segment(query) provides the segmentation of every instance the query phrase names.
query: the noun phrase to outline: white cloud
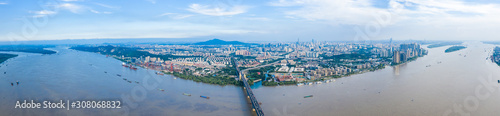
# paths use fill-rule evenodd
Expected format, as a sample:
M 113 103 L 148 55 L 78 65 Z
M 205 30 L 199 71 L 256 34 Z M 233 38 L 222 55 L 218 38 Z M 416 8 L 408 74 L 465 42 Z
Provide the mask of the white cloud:
M 271 2 L 270 5 L 283 7 L 292 6 L 296 6 L 300 8 L 292 10 L 285 11 L 286 17 L 290 17 L 301 18 L 308 20 L 315 21 L 325 21 L 331 24 L 363 24 L 371 20 L 373 20 L 372 16 L 381 12 L 386 12 L 386 10 L 381 9 L 370 6 L 371 1 L 367 0 L 359 0 L 353 1 L 355 0 L 280 0 L 276 2 Z
M 65 4 L 61 4 L 56 7 L 58 7 L 63 9 L 68 10 L 71 12 L 76 13 L 80 13 L 84 11 L 85 11 L 85 7 L 83 6 L 81 6 L 76 4 L 68 3 L 63 3 Z
M 153 3 L 151 4 L 156 4 L 156 0 L 145 0 L 147 1 Z
M 164 21 L 156 22 L 147 21 L 145 22 L 142 21 L 138 22 L 112 22 L 97 22 L 93 25 L 87 25 L 78 27 L 76 26 L 71 26 L 67 27 L 63 25 L 59 25 L 62 27 L 57 27 L 40 30 L 40 35 L 38 35 L 36 39 L 45 39 L 49 40 L 56 39 L 80 39 L 103 38 L 188 38 L 204 36 L 219 35 L 234 34 L 257 33 L 261 32 L 247 29 L 241 29 L 236 26 L 223 25 L 201 24 L 190 23 L 180 22 L 162 22 Z M 1 33 L 0 37 L 2 37 Z
M 244 19 L 250 20 L 261 21 L 270 21 L 271 19 L 264 17 L 248 17 Z
M 97 14 L 112 14 L 112 12 L 103 12 L 97 11 L 93 9 L 89 9 L 90 12 Z
M 209 5 L 191 4 L 187 10 L 193 12 L 205 15 L 218 16 L 228 16 L 240 14 L 247 12 L 248 7 L 246 6 L 237 5 L 227 8 L 214 7 Z
M 119 7 L 109 5 L 100 3 L 93 3 L 95 4 L 102 7 L 113 9 L 118 9 Z
M 0 5 L 7 5 L 9 3 L 4 2 L 0 2 Z
M 185 14 L 171 13 L 164 13 L 160 15 L 157 16 L 160 17 L 167 16 L 173 19 L 183 19 L 194 16 L 195 15 Z
M 41 10 L 43 11 L 39 11 L 31 12 L 35 14 L 33 17 L 42 17 L 50 15 L 53 15 L 57 13 L 57 12 L 45 10 Z
M 314 21 L 327 21 L 334 24 L 365 24 L 370 21 L 374 21 L 374 16 L 384 13 L 392 13 L 393 16 L 399 17 L 405 20 L 428 21 L 435 21 L 436 19 L 459 20 L 485 18 L 495 18 L 500 16 L 500 5 L 496 4 L 472 4 L 456 0 L 442 0 L 438 1 L 432 0 L 390 0 L 388 9 L 377 8 L 372 5 L 372 1 L 366 0 L 334 0 L 336 1 L 328 0 L 279 0 L 268 4 L 275 6 L 283 7 L 292 6 L 296 6 L 300 8 L 291 10 L 283 12 L 289 17 L 297 17 Z M 470 20 L 474 22 L 478 20 Z M 397 11 L 399 12 L 392 12 Z
M 268 4 L 282 9 L 285 17 L 292 17 L 298 20 L 304 20 L 308 21 L 326 23 L 334 25 L 350 25 L 357 26 L 364 29 L 367 24 L 374 23 L 384 23 L 376 20 L 377 16 L 383 17 L 383 14 L 390 14 L 390 21 L 385 25 L 381 27 L 382 31 L 377 37 L 389 37 L 394 35 L 401 38 L 407 38 L 409 34 L 415 39 L 419 38 L 436 39 L 450 38 L 461 39 L 485 38 L 492 39 L 496 35 L 494 31 L 489 31 L 495 29 L 500 26 L 500 4 L 492 3 L 485 3 L 465 2 L 461 0 L 390 0 L 388 3 L 388 8 L 378 8 L 373 5 L 373 1 L 365 0 L 277 0 Z

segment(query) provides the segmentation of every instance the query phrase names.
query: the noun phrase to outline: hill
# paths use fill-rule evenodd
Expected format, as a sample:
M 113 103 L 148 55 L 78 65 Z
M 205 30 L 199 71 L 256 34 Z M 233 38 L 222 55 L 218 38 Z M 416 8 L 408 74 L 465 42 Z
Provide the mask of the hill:
M 214 39 L 210 40 L 203 42 L 194 43 L 194 45 L 245 45 L 249 43 L 245 43 L 237 41 L 226 41 L 218 39 Z

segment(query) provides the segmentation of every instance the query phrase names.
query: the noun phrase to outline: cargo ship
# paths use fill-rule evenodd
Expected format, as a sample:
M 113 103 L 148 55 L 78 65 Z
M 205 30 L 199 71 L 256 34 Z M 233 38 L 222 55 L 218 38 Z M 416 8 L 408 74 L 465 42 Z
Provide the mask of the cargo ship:
M 165 75 L 163 73 L 159 72 L 155 72 L 155 74 L 160 75 Z
M 131 68 L 129 69 L 137 70 L 137 68 L 132 66 L 133 65 L 128 66 Z
M 122 66 L 127 67 L 129 67 L 126 63 L 122 63 Z
M 310 95 L 308 96 L 304 96 L 304 98 L 314 97 L 312 96 L 314 95 Z
M 210 97 L 204 96 L 199 96 L 202 98 L 210 99 Z

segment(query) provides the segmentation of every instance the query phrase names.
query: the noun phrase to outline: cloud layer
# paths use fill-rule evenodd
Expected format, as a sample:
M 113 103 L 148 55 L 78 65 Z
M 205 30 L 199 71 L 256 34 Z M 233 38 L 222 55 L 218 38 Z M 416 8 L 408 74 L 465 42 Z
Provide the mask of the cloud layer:
M 201 14 L 205 15 L 218 16 L 226 16 L 235 15 L 239 14 L 244 13 L 247 11 L 248 7 L 244 6 L 237 5 L 227 8 L 215 7 L 208 5 L 195 4 L 191 4 L 187 10 L 192 12 Z

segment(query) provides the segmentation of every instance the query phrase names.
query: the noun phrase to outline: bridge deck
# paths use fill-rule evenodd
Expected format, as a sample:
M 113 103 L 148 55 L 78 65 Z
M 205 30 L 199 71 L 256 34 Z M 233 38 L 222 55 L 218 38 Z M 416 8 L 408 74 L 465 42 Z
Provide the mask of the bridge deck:
M 246 79 L 246 77 L 244 77 L 240 80 L 243 81 L 246 92 L 249 97 L 251 102 L 252 102 L 252 107 L 254 108 L 257 115 L 258 116 L 264 116 L 264 114 L 259 104 L 259 103 L 255 97 L 251 89 L 249 84 L 248 83 Z

